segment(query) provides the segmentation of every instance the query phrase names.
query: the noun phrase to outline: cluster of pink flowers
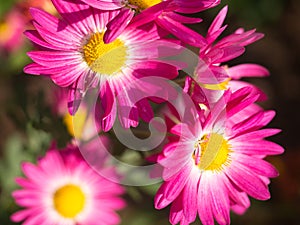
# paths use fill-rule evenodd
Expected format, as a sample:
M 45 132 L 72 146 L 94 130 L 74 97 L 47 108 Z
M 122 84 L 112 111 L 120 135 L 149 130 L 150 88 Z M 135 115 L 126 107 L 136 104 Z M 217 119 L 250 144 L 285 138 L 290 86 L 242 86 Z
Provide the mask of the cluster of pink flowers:
M 280 132 L 280 129 L 264 128 L 276 114 L 273 110 L 265 111 L 256 102 L 266 100 L 266 95 L 257 87 L 239 79 L 245 77 L 262 77 L 270 75 L 268 70 L 260 65 L 247 63 L 230 67 L 225 63 L 245 53 L 246 46 L 262 38 L 263 34 L 257 33 L 255 29 L 247 31 L 241 28 L 226 37 L 219 38 L 228 25 L 223 25 L 228 9 L 227 5 L 222 9 L 210 25 L 206 35 L 201 35 L 184 25 L 202 22 L 200 18 L 194 18 L 189 15 L 217 6 L 221 2 L 218 0 L 51 0 L 60 17 L 54 16 L 38 8 L 30 8 L 34 30 L 27 30 L 25 34 L 39 49 L 27 52 L 33 62 L 25 67 L 24 71 L 29 74 L 46 76 L 66 92 L 58 107 L 61 114 L 70 118 L 65 120 L 66 124 L 74 128 L 73 134 L 87 148 L 98 148 L 90 140 L 89 132 L 82 133 L 81 126 L 90 126 L 85 109 L 83 100 L 90 90 L 97 90 L 96 116 L 97 130 L 106 132 L 112 129 L 116 120 L 126 129 L 139 126 L 140 119 L 150 122 L 154 115 L 152 103 L 158 104 L 176 98 L 176 94 L 168 93 L 168 88 L 151 80 L 162 79 L 176 83 L 175 77 L 185 81 L 181 95 L 186 95 L 192 104 L 191 108 L 184 100 L 180 106 L 184 113 L 180 113 L 170 104 L 163 110 L 169 135 L 161 152 L 149 158 L 162 167 L 163 182 L 154 199 L 155 209 L 161 209 L 171 205 L 169 219 L 171 224 L 187 225 L 195 221 L 197 214 L 203 225 L 212 225 L 216 222 L 221 225 L 230 224 L 230 209 L 238 214 L 244 213 L 250 205 L 249 197 L 265 201 L 271 197 L 268 188 L 271 178 L 278 176 L 277 170 L 264 159 L 269 155 L 283 154 L 283 147 L 264 139 Z M 17 183 L 23 188 L 13 193 L 16 203 L 26 208 L 12 215 L 12 220 L 18 222 L 25 220 L 24 224 L 35 225 L 39 224 L 68 225 L 116 224 L 120 221 L 115 211 L 124 207 L 124 202 L 119 196 L 124 190 L 121 186 L 105 179 L 95 172 L 80 155 L 79 149 L 72 144 L 61 151 L 53 147 L 38 162 L 36 166 L 29 163 L 23 163 L 22 169 L 27 178 L 18 178 Z M 108 174 L 119 179 L 114 168 L 105 168 L 105 156 L 100 156 L 98 165 L 103 165 L 102 170 L 109 170 Z M 71 117 L 84 113 L 84 122 L 77 126 L 70 122 Z M 182 55 L 191 46 L 198 52 L 189 54 L 197 63 L 192 63 Z M 184 70 L 188 75 L 179 72 Z

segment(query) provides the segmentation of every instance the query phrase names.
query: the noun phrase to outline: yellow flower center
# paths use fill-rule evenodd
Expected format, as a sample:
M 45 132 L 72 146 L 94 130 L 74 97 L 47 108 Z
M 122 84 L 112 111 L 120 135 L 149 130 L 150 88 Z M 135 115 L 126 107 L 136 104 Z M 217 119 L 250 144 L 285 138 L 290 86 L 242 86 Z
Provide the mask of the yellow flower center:
M 83 210 L 85 202 L 85 196 L 81 189 L 77 186 L 72 184 L 69 184 L 62 187 L 56 191 L 53 198 L 54 206 L 58 213 L 62 216 L 68 218 L 73 218 Z
M 87 63 L 91 69 L 95 72 L 102 74 L 108 75 L 112 75 L 115 73 L 120 71 L 125 64 L 127 57 L 127 48 L 121 40 L 117 39 L 111 43 L 105 44 L 103 41 L 103 33 L 97 32 L 91 36 L 88 42 L 83 47 L 84 58 Z
M 11 36 L 12 33 L 10 29 L 9 30 L 9 25 L 7 23 L 3 22 L 0 21 L 0 44 L 1 42 L 3 43 L 7 41 Z
M 67 112 L 63 118 L 63 121 L 66 126 L 67 130 L 71 136 L 72 136 L 76 138 L 81 138 L 84 127 L 86 123 L 87 112 L 85 111 L 80 107 L 79 109 L 74 116 L 73 116 L 68 113 Z
M 216 84 L 209 84 L 199 83 L 200 86 L 207 89 L 214 90 L 227 90 L 228 88 L 228 84 L 231 79 L 229 78 L 224 81 L 220 83 Z
M 143 10 L 155 5 L 160 3 L 161 2 L 163 1 L 161 0 L 129 0 L 129 2 L 128 0 L 129 4 L 137 6 L 139 10 Z
M 195 144 L 195 150 L 193 154 L 193 158 L 195 162 L 195 165 L 197 165 L 199 169 L 204 170 L 217 170 L 217 171 L 221 170 L 223 165 L 225 164 L 225 165 L 229 163 L 228 157 L 230 150 L 230 146 L 227 141 L 227 140 L 224 139 L 222 135 L 216 133 L 212 133 L 208 135 L 204 135 L 202 139 L 197 141 Z

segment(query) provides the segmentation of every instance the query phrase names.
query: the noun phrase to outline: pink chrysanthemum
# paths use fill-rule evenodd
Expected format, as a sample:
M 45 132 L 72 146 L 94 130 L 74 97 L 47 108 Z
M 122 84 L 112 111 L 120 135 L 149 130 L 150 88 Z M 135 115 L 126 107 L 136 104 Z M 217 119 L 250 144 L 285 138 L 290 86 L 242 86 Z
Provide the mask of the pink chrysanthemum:
M 23 189 L 12 192 L 17 204 L 25 208 L 15 213 L 11 217 L 12 221 L 17 222 L 24 221 L 24 224 L 33 225 L 76 225 L 80 224 L 89 225 L 99 224 L 106 225 L 112 225 L 120 223 L 120 219 L 115 211 L 124 207 L 125 202 L 118 196 L 123 193 L 123 188 L 119 185 L 105 179 L 88 166 L 81 156 L 77 148 L 71 146 L 64 150 L 51 149 L 46 153 L 45 157 L 41 158 L 36 165 L 27 162 L 22 164 L 22 169 L 27 178 L 17 178 L 17 182 Z M 111 176 L 116 176 L 114 170 L 110 171 Z
M 175 224 L 188 225 L 194 221 L 198 213 L 203 225 L 213 225 L 215 219 L 220 225 L 230 224 L 230 209 L 239 214 L 243 213 L 250 205 L 248 195 L 259 200 L 265 200 L 271 198 L 268 189 L 269 179 L 278 176 L 276 169 L 269 163 L 262 159 L 268 155 L 275 155 L 283 152 L 283 148 L 274 143 L 263 139 L 281 131 L 277 129 L 260 129 L 268 124 L 275 114 L 273 111 L 255 110 L 251 112 L 243 109 L 252 104 L 258 97 L 248 86 L 234 92 L 226 91 L 223 97 L 210 112 L 205 121 L 188 124 L 177 124 L 170 131 L 178 136 L 177 140 L 172 138 L 170 143 L 165 146 L 163 151 L 157 158 L 159 164 L 163 166 L 163 177 L 165 181 L 157 192 L 155 199 L 155 208 L 160 209 L 172 203 L 170 215 L 170 223 Z
M 188 0 L 190 1 L 182 0 L 81 0 L 84 2 L 96 8 L 104 10 L 117 10 L 118 14 L 107 26 L 108 29 L 104 37 L 104 41 L 107 43 L 113 41 L 116 37 L 128 24 L 133 18 L 135 14 L 142 12 L 141 18 L 142 16 L 147 22 L 155 20 L 159 25 L 171 33 L 183 40 L 187 43 L 196 45 L 199 41 L 199 39 L 204 39 L 198 33 L 187 29 L 182 23 L 196 23 L 201 22 L 202 19 L 183 16 L 182 14 L 190 14 L 202 11 L 220 4 L 220 0 Z
M 222 26 L 228 10 L 226 5 L 219 13 L 214 20 L 208 30 L 208 32 L 205 38 L 206 44 L 200 47 L 199 57 L 201 61 L 205 62 L 204 66 L 208 67 L 207 73 L 212 73 L 216 77 L 228 78 L 227 80 L 217 84 L 218 79 L 215 79 L 215 84 L 211 78 L 211 86 L 207 83 L 201 84 L 201 80 L 205 80 L 209 79 L 210 74 L 202 73 L 203 69 L 201 65 L 195 73 L 196 79 L 200 81 L 200 85 L 213 90 L 224 90 L 230 79 L 239 79 L 242 77 L 260 77 L 270 75 L 267 69 L 259 65 L 246 63 L 229 68 L 225 63 L 241 55 L 245 52 L 245 46 L 253 43 L 265 36 L 261 33 L 257 33 L 255 29 L 246 32 L 241 28 L 235 31 L 236 32 L 216 41 L 225 29 L 226 29 L 227 25 Z
M 92 8 L 89 6 L 78 1 L 53 0 L 54 5 L 63 19 L 59 19 L 41 10 L 33 8 L 31 10 L 35 30 L 25 32 L 26 36 L 36 44 L 41 47 L 41 51 L 32 51 L 28 53 L 34 62 L 25 67 L 24 71 L 29 74 L 44 75 L 49 76 L 57 85 L 69 88 L 69 97 L 68 104 L 70 113 L 74 114 L 78 107 L 80 100 L 89 88 L 98 88 L 102 107 L 102 112 L 101 121 L 103 130 L 107 131 L 111 128 L 114 122 L 116 114 L 116 105 L 121 105 L 125 107 L 130 101 L 130 94 L 125 95 L 127 85 L 133 83 L 133 81 L 142 77 L 151 76 L 162 76 L 170 79 L 176 77 L 178 73 L 177 69 L 173 66 L 159 61 L 158 58 L 162 56 L 167 56 L 174 53 L 180 46 L 169 41 L 160 39 L 160 33 L 154 23 L 150 23 L 141 27 L 136 23 L 131 23 L 116 40 L 108 44 L 103 43 L 103 37 L 106 25 L 117 13 L 113 11 L 104 11 Z M 141 107 L 151 111 L 149 103 L 145 100 L 138 103 L 137 107 L 133 109 L 129 118 L 120 114 L 120 121 L 124 127 L 137 126 L 138 120 L 138 109 Z M 142 87 L 134 87 L 139 90 L 143 90 L 147 84 Z M 118 98 L 119 93 L 123 94 L 122 98 Z
M 4 19 L 5 20 L 0 22 L 0 51 L 5 50 L 9 52 L 10 53 L 16 51 L 21 48 L 24 43 L 24 37 L 23 39 L 22 34 L 25 24 L 26 26 L 26 21 L 23 14 L 17 8 L 13 8 L 5 17 Z
M 236 90 L 248 86 L 256 90 L 260 95 L 260 101 L 266 99 L 266 95 L 260 90 L 252 84 L 242 81 L 237 80 L 244 77 L 263 77 L 269 75 L 269 71 L 264 67 L 256 64 L 248 63 L 228 67 L 225 63 L 239 56 L 245 52 L 245 46 L 246 46 L 262 38 L 263 34 L 255 32 L 255 29 L 246 32 L 241 28 L 236 31 L 236 32 L 216 41 L 228 25 L 222 26 L 226 16 L 228 8 L 226 5 L 216 17 L 209 28 L 206 37 L 206 43 L 200 48 L 199 55 L 199 63 L 192 77 L 187 77 L 184 88 L 185 92 L 189 93 L 193 100 L 199 103 L 204 104 L 208 107 L 212 106 L 222 95 L 225 89 Z

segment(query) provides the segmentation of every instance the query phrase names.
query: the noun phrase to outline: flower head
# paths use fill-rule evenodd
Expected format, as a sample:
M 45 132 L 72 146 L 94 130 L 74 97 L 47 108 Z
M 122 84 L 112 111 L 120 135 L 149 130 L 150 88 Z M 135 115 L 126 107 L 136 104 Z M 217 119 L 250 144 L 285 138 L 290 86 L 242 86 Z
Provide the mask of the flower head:
M 226 63 L 231 60 L 240 56 L 245 52 L 245 46 L 246 46 L 260 39 L 264 36 L 262 33 L 257 33 L 255 29 L 249 31 L 245 31 L 241 28 L 237 30 L 232 34 L 218 40 L 217 40 L 228 25 L 223 25 L 228 8 L 226 5 L 216 17 L 209 28 L 205 40 L 205 44 L 200 47 L 199 52 L 199 61 L 192 77 L 186 77 L 185 91 L 189 93 L 196 104 L 205 104 L 208 108 L 214 105 L 227 89 L 236 90 L 244 87 L 249 86 L 258 93 L 260 93 L 260 101 L 265 100 L 266 96 L 260 89 L 249 83 L 238 80 L 244 77 L 263 77 L 269 75 L 269 71 L 263 66 L 251 63 L 246 63 L 229 67 Z
M 199 58 L 204 61 L 215 74 L 222 74 L 227 75 L 229 79 L 239 79 L 242 77 L 248 77 L 255 76 L 257 77 L 270 75 L 267 69 L 261 66 L 254 64 L 243 64 L 230 68 L 226 65 L 223 64 L 241 55 L 245 52 L 245 46 L 253 43 L 265 36 L 261 33 L 257 33 L 255 29 L 249 31 L 245 31 L 241 28 L 237 30 L 233 33 L 217 41 L 216 41 L 225 29 L 226 29 L 227 25 L 223 25 L 228 9 L 226 5 L 219 13 L 214 20 L 208 30 L 207 34 L 205 38 L 207 43 L 201 49 L 199 53 Z M 227 82 L 222 84 L 219 84 L 219 89 L 226 89 L 226 84 L 228 84 L 228 79 Z M 197 74 L 195 75 L 201 76 L 201 74 Z
M 13 214 L 10 218 L 15 222 L 19 222 L 24 221 L 24 224 L 50 224 L 55 225 L 100 224 L 111 225 L 118 224 L 120 220 L 115 211 L 124 207 L 124 201 L 118 196 L 123 193 L 123 188 L 117 184 L 105 179 L 98 174 L 91 168 L 87 164 L 80 155 L 78 148 L 71 146 L 64 150 L 50 149 L 45 156 L 38 161 L 37 166 L 27 162 L 21 166 L 26 178 L 17 178 L 17 183 L 23 188 L 13 192 L 13 196 L 17 204 L 25 208 Z M 114 171 L 110 171 L 111 176 L 116 176 Z
M 103 130 L 108 131 L 112 126 L 116 116 L 116 105 L 126 105 L 130 100 L 130 94 L 125 98 L 119 98 L 115 96 L 126 91 L 126 86 L 141 77 L 154 76 L 161 76 L 169 78 L 173 78 L 177 76 L 178 72 L 176 67 L 159 61 L 159 57 L 168 55 L 181 48 L 178 44 L 165 40 L 161 39 L 159 31 L 153 22 L 141 27 L 136 23 L 133 23 L 125 29 L 121 35 L 115 40 L 107 45 L 103 41 L 103 37 L 107 24 L 117 13 L 113 11 L 105 11 L 94 9 L 89 6 L 78 1 L 52 0 L 62 19 L 59 19 L 39 9 L 31 8 L 31 14 L 34 19 L 33 24 L 36 30 L 27 31 L 26 34 L 28 38 L 42 48 L 38 51 L 32 51 L 28 53 L 34 62 L 25 67 L 24 71 L 29 74 L 44 75 L 49 76 L 57 85 L 68 88 L 68 102 L 69 110 L 72 115 L 77 111 L 80 102 L 90 88 L 95 88 L 99 90 L 99 95 L 102 106 L 101 122 Z M 137 126 L 138 120 L 138 107 L 136 107 L 135 112 L 131 113 L 130 118 L 120 115 L 120 121 L 124 127 Z M 151 111 L 150 105 L 146 103 L 142 106 L 147 108 Z M 142 91 L 144 87 L 134 87 Z
M 144 23 L 151 21 L 155 21 L 163 28 L 174 35 L 181 38 L 187 43 L 196 45 L 202 37 L 202 36 L 193 31 L 189 30 L 189 35 L 184 34 L 188 29 L 181 23 L 197 23 L 201 21 L 201 19 L 187 17 L 181 14 L 189 14 L 199 12 L 215 6 L 219 4 L 220 0 L 188 0 L 190 1 L 182 0 L 111 0 L 107 1 L 87 0 L 81 0 L 84 2 L 96 8 L 104 10 L 114 10 L 118 11 L 118 15 L 108 24 L 107 28 L 108 28 L 104 38 L 105 43 L 111 42 L 121 33 L 134 17 L 136 15 L 140 13 Z
M 180 137 L 176 139 L 171 139 L 170 143 L 166 145 L 163 151 L 158 157 L 158 163 L 163 166 L 163 177 L 165 181 L 157 192 L 155 200 L 155 208 L 160 209 L 172 203 L 170 215 L 170 223 L 175 224 L 179 223 L 186 225 L 192 223 L 198 213 L 203 225 L 213 225 L 215 219 L 220 225 L 230 223 L 229 211 L 231 209 L 237 213 L 243 213 L 250 205 L 248 195 L 259 200 L 265 200 L 271 198 L 268 189 L 269 179 L 278 176 L 276 169 L 264 159 L 267 155 L 275 155 L 283 152 L 282 146 L 263 139 L 281 131 L 277 129 L 260 129 L 268 124 L 275 114 L 273 111 L 264 111 L 260 109 L 251 111 L 243 109 L 251 105 L 258 99 L 258 95 L 249 87 L 245 87 L 234 92 L 226 91 L 224 96 L 215 106 L 203 122 L 199 120 L 195 125 L 177 124 L 170 131 Z
M 0 21 L 0 45 L 1 49 L 3 49 L 9 52 L 13 52 L 21 48 L 24 43 L 24 39 L 22 36 L 23 29 L 27 22 L 25 19 L 23 14 L 16 8 L 14 8 L 5 16 L 4 21 Z

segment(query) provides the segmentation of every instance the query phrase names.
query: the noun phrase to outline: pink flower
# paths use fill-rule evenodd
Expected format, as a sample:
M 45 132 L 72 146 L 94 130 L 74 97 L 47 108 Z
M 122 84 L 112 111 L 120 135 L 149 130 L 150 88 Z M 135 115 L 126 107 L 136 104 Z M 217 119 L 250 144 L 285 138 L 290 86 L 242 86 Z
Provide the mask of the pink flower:
M 226 89 L 226 83 L 231 79 L 239 79 L 242 77 L 258 77 L 270 75 L 267 69 L 259 65 L 255 64 L 243 64 L 239 65 L 229 68 L 225 65 L 221 65 L 228 61 L 240 56 L 245 52 L 245 46 L 246 46 L 262 38 L 264 35 L 260 33 L 256 33 L 255 29 L 246 32 L 241 28 L 234 33 L 223 38 L 217 41 L 216 40 L 226 28 L 227 25 L 222 26 L 226 16 L 228 8 L 226 5 L 219 13 L 214 20 L 209 28 L 205 39 L 207 43 L 200 48 L 199 58 L 205 62 L 204 66 L 208 66 L 210 72 L 211 70 L 215 76 L 219 76 L 223 75 L 224 78 L 228 77 L 227 81 L 225 80 L 223 84 L 217 84 L 217 87 L 214 87 L 215 83 L 212 83 L 212 87 L 208 86 L 206 81 L 203 86 L 212 89 Z M 206 74 L 200 72 L 204 69 L 200 66 L 196 72 L 196 77 L 195 79 L 201 82 L 201 80 L 210 79 L 205 76 Z M 214 81 L 218 83 L 218 80 Z
M 208 107 L 212 106 L 223 94 L 224 90 L 231 88 L 232 90 L 236 90 L 248 86 L 256 90 L 260 95 L 260 101 L 265 100 L 266 96 L 263 92 L 253 85 L 246 82 L 238 81 L 237 80 L 244 77 L 263 77 L 269 75 L 269 71 L 264 67 L 256 64 L 248 63 L 228 67 L 225 63 L 228 61 L 238 57 L 245 52 L 245 46 L 246 46 L 262 38 L 263 34 L 255 32 L 255 29 L 246 32 L 240 28 L 234 33 L 216 41 L 228 25 L 222 26 L 226 16 L 228 8 L 226 5 L 216 17 L 209 28 L 206 37 L 205 36 L 206 42 L 199 50 L 199 62 L 194 72 L 192 77 L 187 77 L 185 85 L 185 92 L 189 93 L 195 102 L 204 104 Z
M 115 211 L 123 208 L 126 203 L 118 196 L 123 193 L 123 188 L 117 184 L 105 179 L 88 166 L 81 156 L 78 149 L 72 146 L 62 150 L 58 150 L 54 148 L 50 149 L 43 158 L 40 159 L 36 165 L 26 162 L 21 166 L 26 178 L 17 178 L 17 183 L 23 188 L 12 193 L 16 203 L 25 208 L 11 215 L 12 221 L 17 222 L 25 221 L 22 224 L 34 225 L 38 224 L 43 225 L 76 225 L 81 224 L 90 225 L 99 224 L 112 225 L 120 223 L 120 219 Z M 113 170 L 110 171 L 111 176 L 116 176 Z
M 268 128 L 262 129 L 275 115 L 274 111 L 255 110 L 251 112 L 243 109 L 253 104 L 259 96 L 253 94 L 251 87 L 245 87 L 234 92 L 226 91 L 224 95 L 211 111 L 202 123 L 199 118 L 196 123 L 186 124 L 179 123 L 171 129 L 171 133 L 178 135 L 177 139 L 173 138 L 164 148 L 162 153 L 157 158 L 158 163 L 163 166 L 163 176 L 164 182 L 155 196 L 155 208 L 161 209 L 171 204 L 170 215 L 170 223 L 175 224 L 187 225 L 193 222 L 198 214 L 203 225 L 213 225 L 215 220 L 221 225 L 230 224 L 230 209 L 239 214 L 243 213 L 250 205 L 248 195 L 259 200 L 266 200 L 270 198 L 270 194 L 268 190 L 269 179 L 278 176 L 276 169 L 269 163 L 264 160 L 265 156 L 279 154 L 284 151 L 282 147 L 263 138 L 279 133 L 279 129 Z
M 105 11 L 94 9 L 87 5 L 77 1 L 53 0 L 54 5 L 63 19 L 59 19 L 41 10 L 33 8 L 31 10 L 35 30 L 25 32 L 26 36 L 42 49 L 38 51 L 32 51 L 27 54 L 35 61 L 24 68 L 25 73 L 49 76 L 57 85 L 68 88 L 68 102 L 69 112 L 73 115 L 77 110 L 81 100 L 89 89 L 94 88 L 98 89 L 102 107 L 101 122 L 103 131 L 109 130 L 115 121 L 117 109 L 116 104 L 121 108 L 126 107 L 130 101 L 130 92 L 124 97 L 127 85 L 142 77 L 153 76 L 160 76 L 170 79 L 176 77 L 178 72 L 176 67 L 159 61 L 159 57 L 171 55 L 181 47 L 176 43 L 161 39 L 157 27 L 152 23 L 142 26 L 137 25 L 139 21 L 130 24 L 115 41 L 108 44 L 103 43 L 103 37 L 106 25 L 117 13 L 113 11 Z M 137 126 L 140 106 L 151 112 L 150 104 L 145 100 L 140 102 L 132 111 L 129 117 L 123 116 L 121 111 L 119 115 L 120 121 L 124 127 Z M 123 98 L 118 98 L 118 93 L 123 93 Z M 142 91 L 144 87 L 134 87 L 138 90 Z
M 0 22 L 0 49 L 3 49 L 9 52 L 13 52 L 16 51 L 22 47 L 24 43 L 24 39 L 22 35 L 23 33 L 24 26 L 25 26 L 27 22 L 24 18 L 23 14 L 16 8 L 13 8 L 5 17 L 3 22 Z
M 137 16 L 145 19 L 139 21 L 149 22 L 155 20 L 160 26 L 189 44 L 197 45 L 198 42 L 204 38 L 196 32 L 192 31 L 185 27 L 182 23 L 197 23 L 202 20 L 198 18 L 192 18 L 181 15 L 184 14 L 190 14 L 202 11 L 220 4 L 220 0 L 188 0 L 190 1 L 182 0 L 81 0 L 84 2 L 96 8 L 104 10 L 116 10 L 120 13 L 107 25 L 107 31 L 104 36 L 104 42 L 108 43 L 112 41 L 121 33 L 134 17 L 134 15 L 141 12 L 141 15 Z M 189 34 L 186 35 L 187 30 Z

